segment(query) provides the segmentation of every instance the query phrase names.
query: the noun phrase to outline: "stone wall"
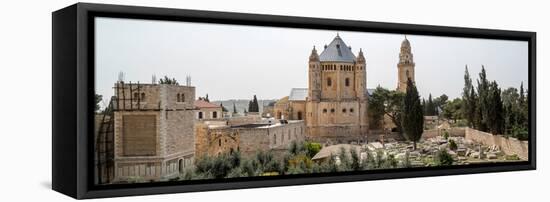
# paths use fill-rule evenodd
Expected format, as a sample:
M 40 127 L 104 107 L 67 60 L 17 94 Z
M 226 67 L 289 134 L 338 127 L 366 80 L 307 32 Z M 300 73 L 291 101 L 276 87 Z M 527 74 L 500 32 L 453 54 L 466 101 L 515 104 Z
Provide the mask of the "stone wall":
M 204 123 L 200 123 L 196 128 L 196 156 L 202 156 L 207 155 L 212 156 L 233 151 L 240 151 L 244 157 L 249 157 L 255 154 L 259 151 L 276 150 L 286 150 L 293 141 L 301 142 L 305 140 L 306 129 L 303 121 L 289 121 L 288 125 L 279 123 L 270 125 L 246 126 L 237 126 L 233 127 L 229 126 L 211 125 Z
M 258 115 L 251 115 L 247 116 L 233 117 L 229 119 L 227 119 L 227 123 L 231 126 L 243 125 L 247 124 L 251 124 L 256 123 L 261 121 L 263 119 Z
M 443 135 L 446 130 L 449 134 L 449 136 L 458 137 L 464 137 L 466 128 L 464 127 L 455 127 L 457 128 L 443 129 L 436 129 L 424 130 L 423 135 L 422 133 L 422 138 L 425 139 L 433 138 L 434 137 Z
M 486 145 L 491 146 L 495 145 L 499 147 L 501 151 L 502 151 L 506 154 L 511 155 L 516 154 L 520 159 L 524 160 L 528 160 L 528 152 L 529 150 L 528 145 L 528 141 L 521 141 L 515 138 L 510 137 L 506 137 L 499 135 L 494 135 L 481 131 L 470 128 L 466 128 L 465 133 L 465 138 L 472 141 Z
M 397 132 L 384 133 L 384 131 L 382 130 L 370 130 L 368 135 L 367 138 L 367 142 L 381 141 L 383 140 L 388 141 L 386 140 L 392 139 L 398 141 L 404 141 L 405 139 L 402 134 L 401 134 Z

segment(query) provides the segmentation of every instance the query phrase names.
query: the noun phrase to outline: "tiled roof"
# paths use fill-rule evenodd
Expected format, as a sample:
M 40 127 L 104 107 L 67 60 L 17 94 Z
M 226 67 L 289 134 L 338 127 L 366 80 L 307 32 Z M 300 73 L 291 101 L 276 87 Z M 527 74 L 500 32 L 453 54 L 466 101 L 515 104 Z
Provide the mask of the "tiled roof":
M 215 104 L 202 100 L 195 100 L 194 105 L 195 107 L 200 108 L 221 108 L 221 106 Z
M 350 47 L 346 45 L 344 41 L 337 35 L 331 43 L 327 46 L 326 47 L 320 55 L 320 61 L 322 62 L 326 61 L 331 62 L 348 62 L 352 63 L 354 62 L 356 58 L 354 54 L 352 52 Z

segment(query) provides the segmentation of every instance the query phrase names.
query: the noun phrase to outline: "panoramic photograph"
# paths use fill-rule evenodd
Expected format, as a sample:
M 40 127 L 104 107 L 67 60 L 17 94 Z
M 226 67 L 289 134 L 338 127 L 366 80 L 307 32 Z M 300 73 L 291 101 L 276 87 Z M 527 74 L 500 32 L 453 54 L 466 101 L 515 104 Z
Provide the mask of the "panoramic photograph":
M 128 19 L 97 17 L 95 21 L 95 82 L 94 185 L 145 183 L 268 176 L 304 175 L 326 173 L 438 167 L 445 168 L 484 164 L 528 162 L 529 138 L 528 42 L 523 41 L 325 30 Z

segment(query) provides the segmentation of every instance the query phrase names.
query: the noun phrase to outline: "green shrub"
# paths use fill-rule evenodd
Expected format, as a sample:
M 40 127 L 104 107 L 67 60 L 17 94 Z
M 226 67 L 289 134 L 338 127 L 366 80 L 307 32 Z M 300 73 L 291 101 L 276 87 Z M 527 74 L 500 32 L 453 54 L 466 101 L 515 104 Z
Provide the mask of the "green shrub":
M 381 168 L 387 169 L 388 168 L 396 168 L 398 164 L 398 162 L 396 158 L 395 160 L 395 156 L 390 154 L 391 155 L 387 155 L 387 157 L 383 160 L 385 161 L 381 164 Z
M 452 165 L 454 160 L 452 156 L 445 150 L 441 150 L 443 151 L 439 151 L 436 155 L 435 161 L 436 165 L 441 166 L 448 166 Z
M 322 149 L 322 145 L 318 143 L 309 142 L 305 142 L 304 144 L 304 148 L 306 153 L 309 157 L 310 158 L 312 158 Z
M 450 141 L 449 139 L 449 149 L 455 151 L 459 148 L 458 147 L 455 141 L 451 139 Z
M 505 160 L 520 160 L 520 158 L 515 154 L 511 155 L 507 155 L 505 156 Z
M 448 131 L 444 131 L 443 134 L 443 138 L 447 140 L 449 137 L 449 132 Z

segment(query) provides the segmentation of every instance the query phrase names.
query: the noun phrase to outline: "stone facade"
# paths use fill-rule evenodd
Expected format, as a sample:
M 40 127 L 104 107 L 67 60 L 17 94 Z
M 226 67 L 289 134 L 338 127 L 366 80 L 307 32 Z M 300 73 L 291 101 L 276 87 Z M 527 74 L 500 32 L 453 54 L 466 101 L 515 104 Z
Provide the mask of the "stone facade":
M 221 120 L 223 117 L 223 111 L 221 106 L 214 104 L 204 100 L 196 100 L 194 103 L 195 108 L 197 109 L 196 116 L 197 120 Z
M 114 106 L 114 182 L 158 180 L 167 180 L 176 176 L 186 168 L 192 165 L 194 160 L 194 154 L 195 138 L 194 134 L 195 116 L 196 111 L 194 105 L 195 87 L 161 84 L 132 84 L 116 83 L 115 87 Z
M 366 85 L 366 61 L 361 49 L 357 57 L 352 53 L 351 48 L 344 43 L 340 36 L 336 36 L 332 42 L 326 46 L 322 53 L 319 55 L 314 47 L 309 58 L 308 73 L 309 77 L 308 82 L 308 87 L 305 94 L 298 92 L 301 89 L 293 89 L 290 96 L 276 103 L 274 109 L 277 118 L 282 118 L 292 120 L 304 119 L 307 127 L 307 138 L 313 141 L 326 143 L 359 142 L 365 141 L 368 131 L 368 120 L 367 116 L 368 100 Z
M 306 128 L 303 121 L 288 121 L 288 123 L 274 123 L 258 122 L 241 125 L 227 125 L 228 122 L 203 122 L 197 125 L 196 130 L 196 157 L 207 156 L 213 156 L 236 151 L 240 151 L 243 156 L 249 157 L 260 151 L 275 150 L 286 151 L 293 141 L 300 142 L 304 141 L 306 137 Z

